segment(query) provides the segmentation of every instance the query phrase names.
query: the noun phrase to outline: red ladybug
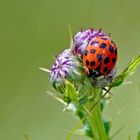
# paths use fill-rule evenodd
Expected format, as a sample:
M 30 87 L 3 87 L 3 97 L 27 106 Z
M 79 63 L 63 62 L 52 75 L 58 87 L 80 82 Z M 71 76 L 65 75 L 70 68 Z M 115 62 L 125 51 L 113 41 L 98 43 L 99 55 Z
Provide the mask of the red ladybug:
M 101 75 L 107 76 L 114 68 L 117 60 L 117 48 L 115 44 L 109 37 L 105 36 L 103 37 L 97 37 L 92 40 L 88 45 L 85 50 L 83 56 L 83 64 L 86 68 L 90 74 L 94 72 L 94 75 L 96 71 L 96 78 L 98 72 L 98 76 Z

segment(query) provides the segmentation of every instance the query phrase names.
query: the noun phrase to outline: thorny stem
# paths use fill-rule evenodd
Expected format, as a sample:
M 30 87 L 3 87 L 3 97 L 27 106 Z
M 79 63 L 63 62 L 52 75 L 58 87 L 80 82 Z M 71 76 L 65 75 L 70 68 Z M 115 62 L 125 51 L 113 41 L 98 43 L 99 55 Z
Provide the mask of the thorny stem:
M 106 92 L 96 101 L 90 109 L 90 112 L 93 110 L 100 101 L 102 99 L 110 92 L 111 88 L 110 86 L 107 91 L 106 89 Z M 96 93 L 95 94 L 96 96 Z
M 98 88 L 96 88 L 94 92 L 95 92 L 94 103 L 94 108 L 92 105 L 92 109 L 91 114 L 93 115 L 88 115 L 88 120 L 91 126 L 92 131 L 94 135 L 94 139 L 92 140 L 110 140 L 107 135 L 105 131 L 104 125 L 103 123 L 101 109 L 99 100 L 101 99 L 102 95 L 102 89 Z

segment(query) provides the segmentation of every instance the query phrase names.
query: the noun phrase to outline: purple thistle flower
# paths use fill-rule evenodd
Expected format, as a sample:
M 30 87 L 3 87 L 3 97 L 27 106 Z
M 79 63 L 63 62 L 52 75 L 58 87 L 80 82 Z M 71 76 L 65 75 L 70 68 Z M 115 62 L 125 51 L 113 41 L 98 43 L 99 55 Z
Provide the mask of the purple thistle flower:
M 50 80 L 52 83 L 54 87 L 55 88 L 57 89 L 65 84 L 65 80 L 68 80 L 75 83 L 76 82 L 84 81 L 82 80 L 84 75 L 83 72 L 83 68 L 81 63 L 79 59 L 78 61 L 78 58 L 72 54 L 71 49 L 67 49 L 62 52 L 62 53 L 58 55 L 51 69 L 50 76 Z
M 81 56 L 82 56 L 83 53 L 86 47 L 91 40 L 98 36 L 108 36 L 108 35 L 102 32 L 100 28 L 100 30 L 94 30 L 91 28 L 83 31 L 82 30 L 79 32 L 74 36 L 74 41 L 73 48 L 72 48 L 75 54 L 77 54 Z

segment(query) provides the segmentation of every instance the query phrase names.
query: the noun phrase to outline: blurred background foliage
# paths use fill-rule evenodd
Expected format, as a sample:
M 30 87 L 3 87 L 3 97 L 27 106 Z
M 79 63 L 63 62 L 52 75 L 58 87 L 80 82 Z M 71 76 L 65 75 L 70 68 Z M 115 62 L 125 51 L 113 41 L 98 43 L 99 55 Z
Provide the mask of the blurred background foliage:
M 47 74 L 39 70 L 38 67 L 43 67 L 50 68 L 55 56 L 70 44 L 68 29 L 68 25 L 70 22 L 73 35 L 81 28 L 87 28 L 92 27 L 96 29 L 102 27 L 104 31 L 111 34 L 119 49 L 118 72 L 124 69 L 129 61 L 140 52 L 140 0 L 107 0 L 105 1 L 93 0 L 27 0 L 1 0 L 0 3 L 0 140 L 24 140 L 24 133 L 29 135 L 34 140 L 64 140 L 68 133 L 66 130 L 72 128 L 77 121 L 66 113 L 62 112 L 62 107 L 63 106 L 47 95 L 46 91 L 52 91 Z M 115 133 L 121 126 L 125 125 L 124 129 L 113 139 L 116 140 L 127 140 L 129 134 L 134 140 L 138 128 L 140 127 L 140 92 L 139 88 L 140 82 L 140 66 L 134 75 L 127 80 L 134 82 L 132 84 L 123 86 L 112 90 L 113 96 L 113 100 L 107 107 L 105 111 L 106 116 L 111 119 L 120 108 L 127 101 L 125 108 L 122 112 L 113 122 L 111 134 Z M 86 140 L 86 137 L 78 136 L 73 136 L 73 140 Z

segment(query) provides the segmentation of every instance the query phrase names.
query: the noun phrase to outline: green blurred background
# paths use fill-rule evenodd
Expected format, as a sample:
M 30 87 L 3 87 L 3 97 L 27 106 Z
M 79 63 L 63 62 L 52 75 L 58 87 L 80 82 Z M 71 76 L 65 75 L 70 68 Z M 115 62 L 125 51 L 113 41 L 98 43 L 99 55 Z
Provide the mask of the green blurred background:
M 0 3 L 0 140 L 24 140 L 24 133 L 29 135 L 34 140 L 65 140 L 68 133 L 67 130 L 73 127 L 77 121 L 73 118 L 69 114 L 62 112 L 62 105 L 47 95 L 46 91 L 54 91 L 51 87 L 47 73 L 42 72 L 37 68 L 42 67 L 50 68 L 53 61 L 53 57 L 63 50 L 65 48 L 69 46 L 70 40 L 69 41 L 68 24 L 70 23 L 73 34 L 77 32 L 81 28 L 87 28 L 92 27 L 98 29 L 102 27 L 105 32 L 113 34 L 112 36 L 119 48 L 118 72 L 124 69 L 130 60 L 140 52 L 140 0 L 108 0 L 104 1 L 96 0 L 39 0 L 1 0 Z M 140 66 L 134 75 L 127 80 L 134 82 L 132 84 L 123 86 L 112 90 L 113 96 L 113 100 L 107 107 L 105 111 L 106 116 L 111 119 L 120 108 L 127 101 L 125 108 L 122 112 L 113 122 L 111 133 L 112 134 L 125 124 L 124 129 L 112 140 L 128 140 L 128 135 L 132 135 L 132 140 L 135 139 L 137 129 L 140 128 L 140 92 L 139 88 L 140 82 Z M 88 140 L 88 138 L 74 135 L 72 140 Z

